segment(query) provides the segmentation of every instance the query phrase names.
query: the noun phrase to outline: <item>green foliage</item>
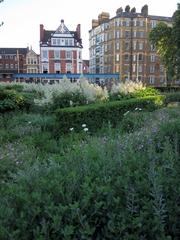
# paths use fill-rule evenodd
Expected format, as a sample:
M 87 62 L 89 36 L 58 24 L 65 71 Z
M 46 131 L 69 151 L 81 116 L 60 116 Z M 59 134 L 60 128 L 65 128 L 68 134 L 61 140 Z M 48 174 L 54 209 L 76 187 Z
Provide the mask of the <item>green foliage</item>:
M 166 93 L 165 96 L 165 103 L 167 104 L 173 102 L 180 102 L 180 92 L 175 92 L 171 93 Z
M 175 119 L 177 120 L 172 120 L 167 123 L 162 124 L 160 127 L 158 134 L 158 140 L 163 142 L 166 138 L 170 141 L 172 145 L 177 146 L 178 146 L 179 152 L 180 154 L 180 119 Z
M 68 151 L 63 155 L 51 155 L 47 162 L 41 163 L 34 157 L 34 164 L 18 170 L 17 173 L 11 174 L 11 178 L 7 181 L 1 182 L 0 215 L 0 238 L 4 240 L 15 239 L 13 240 L 24 239 L 50 239 L 54 240 L 65 239 L 82 239 L 86 240 L 91 239 L 121 239 L 125 240 L 130 239 L 156 239 L 163 240 L 178 239 L 179 235 L 179 216 L 180 212 L 179 201 L 180 188 L 178 187 L 180 174 L 179 156 L 177 150 L 177 143 L 167 140 L 161 143 L 161 151 L 157 151 L 157 147 L 159 143 L 156 139 L 152 131 L 147 132 L 139 129 L 137 133 L 130 134 L 113 138 L 108 136 L 97 138 L 90 138 L 75 147 L 72 151 Z
M 0 88 L 0 113 L 1 113 L 14 110 L 23 109 L 29 109 L 33 104 L 34 103 L 33 98 L 34 98 L 31 94 L 20 92 L 21 87 L 17 86 L 17 88 L 16 90 L 16 85 L 13 85 L 12 88 L 8 86 Z M 18 89 L 18 92 L 17 90 Z
M 165 65 L 167 71 L 168 79 L 168 80 L 172 80 L 172 78 L 176 79 L 180 79 L 180 42 L 180 9 L 178 4 L 178 8 L 175 12 L 173 16 L 173 23 L 172 27 L 167 26 L 165 23 L 160 23 L 152 30 L 150 34 L 150 38 L 151 42 L 155 45 L 160 56 Z
M 147 113 L 138 109 L 134 108 L 133 102 L 142 100 L 133 99 L 127 103 L 128 110 L 119 121 L 118 128 L 112 129 L 110 123 L 108 128 L 99 135 L 77 134 L 73 132 L 58 139 L 54 139 L 51 133 L 51 128 L 54 121 L 53 117 L 40 114 L 14 113 L 12 112 L 0 115 L 0 131 L 7 131 L 7 137 L 14 133 L 14 138 L 5 140 L 0 132 L 0 239 L 6 240 L 33 239 L 50 239 L 54 240 L 65 239 L 107 239 L 111 240 L 148 239 L 168 240 L 179 239 L 180 231 L 180 209 L 179 202 L 180 190 L 179 186 L 180 170 L 180 148 L 180 124 L 179 120 L 180 108 L 162 109 Z M 97 109 L 101 106 L 97 104 Z M 71 109 L 83 108 L 75 107 Z
M 132 112 L 126 112 L 128 113 L 124 115 L 120 123 L 120 125 L 121 131 L 127 133 L 127 132 L 131 132 L 138 131 L 138 129 L 142 128 L 146 123 L 147 117 L 147 112 L 145 113 L 140 110 L 142 109 L 137 108 Z
M 138 108 L 144 109 L 153 110 L 163 104 L 163 96 L 157 96 L 155 97 L 144 98 L 138 99 L 132 99 L 124 101 L 119 101 L 109 102 L 105 104 L 95 104 L 87 106 L 83 106 L 72 108 L 68 108 L 60 109 L 56 111 L 57 123 L 55 131 L 60 134 L 69 132 L 72 127 L 77 131 L 82 131 L 82 124 L 86 124 L 90 132 L 94 132 L 103 126 L 103 124 L 110 122 L 113 126 L 117 125 L 120 120 L 127 111 L 135 110 L 133 109 Z
M 160 92 L 156 89 L 152 87 L 146 87 L 145 89 L 141 89 L 136 91 L 133 93 L 132 92 L 132 97 L 137 98 L 142 97 L 155 96 L 160 94 Z
M 52 109 L 65 108 L 65 107 L 76 106 L 85 105 L 86 103 L 86 97 L 80 92 L 76 91 L 74 92 L 64 92 L 58 95 L 58 94 L 53 95 L 53 102 L 51 106 Z

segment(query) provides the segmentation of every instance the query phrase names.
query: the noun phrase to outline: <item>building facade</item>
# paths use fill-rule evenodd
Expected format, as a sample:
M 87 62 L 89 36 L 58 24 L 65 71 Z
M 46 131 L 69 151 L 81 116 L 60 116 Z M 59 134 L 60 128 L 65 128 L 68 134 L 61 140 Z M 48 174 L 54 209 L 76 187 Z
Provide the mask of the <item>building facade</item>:
M 26 72 L 29 73 L 38 73 L 40 72 L 40 68 L 39 55 L 35 53 L 32 49 L 32 48 L 27 52 L 26 57 Z
M 69 31 L 65 25 L 62 19 L 60 26 L 54 31 L 45 30 L 42 24 L 40 26 L 40 58 L 41 72 L 44 73 L 82 73 L 83 68 L 82 63 L 82 46 L 81 33 L 80 24 L 77 25 L 76 31 Z
M 0 81 L 4 81 L 8 82 L 13 80 L 13 74 L 18 73 L 25 73 L 27 72 L 26 65 L 26 55 L 29 50 L 28 48 L 0 48 Z
M 137 13 L 135 8 L 130 9 L 127 5 L 125 11 L 121 8 L 117 9 L 115 18 L 110 18 L 109 13 L 104 12 L 99 15 L 97 20 L 92 20 L 92 28 L 89 32 L 89 36 L 90 64 L 89 69 L 90 73 L 120 73 L 120 81 L 133 80 L 140 80 L 148 85 L 157 86 L 165 86 L 167 83 L 165 68 L 161 62 L 156 50 L 149 40 L 149 32 L 161 21 L 171 26 L 173 20 L 169 17 L 156 16 L 148 15 L 148 6 L 146 5 L 141 9 L 141 13 Z

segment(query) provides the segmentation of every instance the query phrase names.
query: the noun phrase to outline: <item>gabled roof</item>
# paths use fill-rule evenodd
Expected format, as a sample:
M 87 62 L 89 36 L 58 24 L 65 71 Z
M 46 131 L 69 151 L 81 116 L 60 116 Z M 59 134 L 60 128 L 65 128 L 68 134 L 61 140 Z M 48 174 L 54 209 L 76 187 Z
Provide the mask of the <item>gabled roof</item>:
M 61 24 L 60 25 L 55 32 L 55 34 L 72 34 L 70 32 L 64 23 L 64 20 L 61 20 Z

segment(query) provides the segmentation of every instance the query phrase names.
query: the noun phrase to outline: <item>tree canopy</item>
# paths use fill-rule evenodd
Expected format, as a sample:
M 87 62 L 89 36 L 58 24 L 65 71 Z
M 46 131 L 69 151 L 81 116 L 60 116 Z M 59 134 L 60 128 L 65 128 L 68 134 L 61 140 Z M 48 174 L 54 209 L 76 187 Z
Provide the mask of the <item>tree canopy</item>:
M 165 66 L 167 73 L 168 80 L 169 79 L 180 79 L 180 5 L 179 3 L 177 9 L 174 13 L 172 19 L 172 26 L 169 26 L 161 21 L 150 33 L 150 40 L 152 44 L 156 47 L 157 51 L 161 58 Z
M 1 22 L 0 25 L 1 26 L 5 23 Z M 1 3 L 5 0 L 0 0 L 0 4 Z

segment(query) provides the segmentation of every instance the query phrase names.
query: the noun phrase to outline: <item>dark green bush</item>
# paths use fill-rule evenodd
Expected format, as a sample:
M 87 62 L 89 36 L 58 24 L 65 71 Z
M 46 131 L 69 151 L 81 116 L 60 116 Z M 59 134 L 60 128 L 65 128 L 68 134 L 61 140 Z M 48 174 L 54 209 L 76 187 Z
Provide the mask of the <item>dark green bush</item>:
M 179 92 L 167 93 L 165 95 L 165 104 L 167 104 L 173 102 L 180 102 L 180 90 Z
M 180 211 L 178 199 L 180 192 L 178 185 L 179 168 L 177 152 L 173 151 L 169 143 L 165 144 L 161 153 L 157 155 L 151 145 L 147 146 L 146 151 L 137 151 L 129 145 L 124 151 L 119 154 L 118 142 L 113 144 L 111 141 L 103 144 L 98 140 L 79 147 L 74 152 L 63 157 L 56 157 L 47 163 L 41 164 L 36 161 L 33 165 L 23 170 L 12 176 L 12 180 L 7 183 L 2 184 L 1 188 L 0 209 L 0 239 L 7 240 L 11 239 L 15 240 L 24 239 L 28 240 L 35 239 L 49 239 L 53 240 L 66 239 L 82 239 L 86 240 L 93 239 L 121 240 L 154 239 L 163 240 L 178 239 L 179 233 L 179 217 Z
M 155 109 L 162 104 L 163 100 L 163 96 L 152 97 L 139 99 L 132 99 L 124 101 L 118 101 L 110 102 L 103 104 L 96 104 L 71 108 L 60 109 L 56 111 L 57 122 L 55 132 L 60 134 L 69 132 L 69 128 L 73 128 L 77 131 L 82 130 L 82 124 L 86 124 L 90 132 L 94 132 L 105 124 L 109 122 L 114 126 L 116 126 L 122 118 L 124 114 L 128 111 L 134 110 L 136 108 L 151 110 Z
M 158 141 L 159 141 L 160 145 L 166 140 L 164 139 L 168 139 L 168 141 L 170 141 L 172 145 L 176 146 L 176 142 L 179 149 L 180 151 L 180 119 L 176 119 L 178 120 L 172 120 L 166 123 L 161 124 L 157 137 Z
M 32 94 L 26 93 L 17 92 L 16 90 L 12 89 L 7 89 L 3 88 L 5 89 L 0 89 L 0 112 L 3 113 L 9 111 L 21 109 L 29 109 L 34 103 L 34 97 Z
M 147 113 L 144 114 L 144 113 L 137 108 L 135 111 L 127 113 L 127 114 L 123 116 L 122 121 L 120 123 L 120 128 L 122 132 L 132 132 L 136 131 L 141 128 L 146 124 L 145 121 L 146 119 L 147 121 Z
M 59 95 L 55 94 L 53 97 L 53 102 L 51 106 L 50 105 L 51 109 L 55 109 L 68 107 L 75 106 L 85 105 L 86 103 L 86 99 L 84 95 L 82 93 L 78 92 L 64 92 Z

